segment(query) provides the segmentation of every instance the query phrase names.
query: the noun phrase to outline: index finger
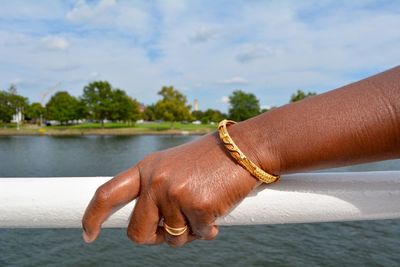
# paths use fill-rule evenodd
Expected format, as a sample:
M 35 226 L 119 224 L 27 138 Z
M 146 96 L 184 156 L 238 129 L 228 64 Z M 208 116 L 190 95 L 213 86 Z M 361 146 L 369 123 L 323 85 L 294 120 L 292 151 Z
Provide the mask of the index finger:
M 140 188 L 140 174 L 137 166 L 135 166 L 119 174 L 115 177 L 99 187 L 89 204 L 82 219 L 83 235 L 84 242 L 91 243 L 96 239 L 100 232 L 102 223 L 114 212 L 138 196 Z

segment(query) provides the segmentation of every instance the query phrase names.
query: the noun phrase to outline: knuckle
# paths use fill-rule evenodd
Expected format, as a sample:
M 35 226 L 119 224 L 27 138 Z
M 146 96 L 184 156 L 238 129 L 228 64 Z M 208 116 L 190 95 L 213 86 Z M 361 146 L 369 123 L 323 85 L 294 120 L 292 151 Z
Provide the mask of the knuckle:
M 185 195 L 184 192 L 183 188 L 179 187 L 174 187 L 170 188 L 168 193 L 169 199 L 173 202 L 179 202 L 182 198 L 183 195 Z
M 213 206 L 213 205 L 212 201 L 208 198 L 202 198 L 202 199 L 194 203 L 193 204 L 192 210 L 197 214 L 200 215 L 207 214 L 211 212 L 212 212 Z
M 216 234 L 212 231 L 211 230 L 203 234 L 202 239 L 207 240 L 214 240 L 216 238 L 217 234 Z
M 141 172 L 144 172 L 145 175 L 148 175 L 152 173 L 154 169 L 154 166 L 157 166 L 159 162 L 160 157 L 159 156 L 159 152 L 154 152 L 145 156 L 137 165 Z
M 133 229 L 128 229 L 127 234 L 128 238 L 135 243 L 140 245 L 144 245 L 149 244 L 148 239 L 144 236 L 140 232 Z
M 96 204 L 103 206 L 104 205 L 107 203 L 110 197 L 110 193 L 108 188 L 106 185 L 102 185 L 96 190 L 95 195 Z
M 149 154 L 144 157 L 139 164 L 141 165 L 152 164 L 153 164 L 154 161 L 158 159 L 159 155 L 160 152 L 153 152 Z
M 152 179 L 151 184 L 152 188 L 158 188 L 162 186 L 166 180 L 167 178 L 167 174 L 164 172 L 160 172 L 162 173 L 158 173 L 152 177 Z
M 211 240 L 215 239 L 218 234 L 218 228 L 217 228 L 214 226 L 208 225 L 210 226 L 203 226 L 203 227 L 199 229 L 195 229 L 194 233 L 199 239 L 204 240 Z
M 173 237 L 168 235 L 166 238 L 166 242 L 170 247 L 179 248 L 177 247 L 182 247 L 186 242 L 182 238 L 178 237 Z

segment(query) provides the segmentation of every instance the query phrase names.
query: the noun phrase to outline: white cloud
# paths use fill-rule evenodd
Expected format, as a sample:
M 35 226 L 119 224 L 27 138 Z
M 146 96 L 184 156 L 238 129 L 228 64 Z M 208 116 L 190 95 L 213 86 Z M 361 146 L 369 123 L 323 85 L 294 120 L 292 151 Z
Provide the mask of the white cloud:
M 65 13 L 65 8 L 68 4 L 67 1 L 42 0 L 40 1 L 24 1 L 22 0 L 18 1 L 14 1 L 1 1 L 0 16 L 2 23 L 8 19 L 25 20 L 31 19 L 35 21 L 44 19 L 48 20 L 53 19 L 57 19 Z M 34 27 L 34 23 L 29 24 L 29 28 Z
M 220 100 L 219 102 L 224 104 L 228 104 L 229 102 L 229 97 L 227 96 L 223 96 Z
M 25 45 L 31 40 L 26 35 L 19 33 L 18 33 L 11 31 L 0 30 L 0 46 L 8 47 L 9 46 L 16 46 Z
M 278 50 L 268 46 L 259 44 L 248 44 L 239 49 L 242 50 L 237 54 L 236 59 L 241 63 L 248 63 L 252 61 L 270 56 L 275 56 L 279 54 Z
M 90 75 L 91 78 L 95 79 L 101 75 L 97 72 L 95 71 L 93 72 L 91 72 Z
M 84 0 L 77 1 L 72 10 L 66 14 L 66 19 L 72 22 L 79 24 L 83 27 L 89 29 L 118 31 L 127 34 L 136 34 L 142 36 L 140 37 L 146 36 L 151 34 L 153 30 L 151 26 L 151 19 L 146 11 L 138 5 L 134 5 L 128 2 L 118 2 L 115 0 L 100 0 L 97 4 L 93 5 Z
M 236 77 L 233 77 L 229 79 L 224 80 L 221 82 L 222 84 L 233 85 L 243 85 L 248 84 L 248 82 L 245 78 L 238 76 L 234 76 Z
M 13 79 L 10 81 L 10 84 L 18 85 L 24 82 L 24 80 L 22 78 L 18 77 Z
M 45 47 L 49 49 L 61 50 L 65 50 L 69 47 L 69 43 L 68 42 L 65 38 L 57 36 L 48 36 L 41 39 L 41 40 Z
M 214 39 L 218 37 L 218 32 L 214 29 L 204 26 L 200 26 L 202 27 L 197 28 L 190 38 L 193 42 L 197 42 L 199 43 L 208 41 Z
M 67 13 L 66 17 L 68 20 L 75 21 L 84 21 L 94 19 L 98 19 L 105 15 L 106 13 L 116 5 L 116 1 L 114 0 L 101 0 L 97 5 L 93 6 L 93 7 L 87 4 L 85 0 L 80 0 L 75 3 L 75 4 L 73 8 L 70 12 Z
M 22 77 L 21 90 L 34 100 L 42 89 L 55 82 L 62 81 L 66 88 L 76 95 L 80 94 L 83 86 L 91 79 L 107 79 L 114 85 L 123 89 L 146 104 L 153 102 L 157 99 L 157 92 L 162 85 L 173 85 L 179 89 L 184 89 L 189 99 L 199 98 L 204 108 L 216 108 L 216 99 L 230 95 L 233 86 L 246 85 L 246 90 L 255 94 L 263 104 L 279 105 L 287 102 L 292 92 L 299 88 L 320 92 L 356 80 L 366 74 L 372 74 L 398 64 L 400 57 L 398 46 L 400 38 L 400 3 L 392 3 L 389 9 L 383 4 L 376 5 L 345 2 L 338 4 L 334 1 L 322 2 L 248 1 L 227 5 L 214 1 L 207 2 L 187 1 L 85 1 L 79 0 L 71 7 L 67 4 L 47 5 L 39 3 L 36 9 L 30 2 L 16 1 L 7 2 L 7 13 L 15 9 L 18 16 L 5 16 L 0 31 L 0 56 L 3 68 L 0 74 L 0 88 L 6 88 L 15 77 Z M 28 16 L 31 7 L 44 18 L 36 15 Z M 25 18 L 15 24 L 15 17 Z M 0 16 L 6 11 L 0 10 Z M 90 75 L 95 72 L 102 75 Z
M 80 65 L 73 63 L 57 62 L 52 62 L 54 63 L 49 63 L 47 67 L 45 69 L 49 71 L 60 72 L 64 73 L 76 70 L 80 68 Z

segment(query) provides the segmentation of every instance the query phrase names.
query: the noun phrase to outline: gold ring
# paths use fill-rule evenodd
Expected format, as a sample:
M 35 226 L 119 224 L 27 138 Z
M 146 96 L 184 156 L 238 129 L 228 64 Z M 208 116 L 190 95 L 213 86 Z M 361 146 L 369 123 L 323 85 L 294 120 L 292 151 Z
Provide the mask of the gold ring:
M 183 234 L 184 234 L 188 227 L 186 224 L 184 227 L 182 227 L 176 228 L 168 226 L 164 221 L 163 226 L 164 228 L 167 233 L 173 236 L 179 236 Z

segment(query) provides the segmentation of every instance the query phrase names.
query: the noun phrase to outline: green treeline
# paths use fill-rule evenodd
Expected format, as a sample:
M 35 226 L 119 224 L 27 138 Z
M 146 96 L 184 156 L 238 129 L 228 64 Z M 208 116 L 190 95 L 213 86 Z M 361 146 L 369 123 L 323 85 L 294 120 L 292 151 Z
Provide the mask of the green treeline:
M 115 88 L 107 81 L 95 81 L 84 86 L 81 97 L 75 97 L 64 91 L 55 92 L 44 106 L 39 102 L 29 103 L 29 99 L 18 94 L 17 89 L 13 84 L 8 90 L 0 91 L 0 122 L 5 123 L 11 122 L 16 114 L 21 114 L 26 122 L 39 124 L 43 121 L 57 121 L 62 124 L 68 124 L 84 120 L 100 122 L 103 126 L 105 121 L 109 121 L 133 123 L 140 119 L 147 121 L 154 121 L 159 120 L 171 122 L 182 121 L 199 121 L 204 124 L 215 123 L 227 118 L 237 121 L 245 120 L 266 111 L 261 109 L 259 101 L 254 94 L 238 90 L 234 91 L 229 97 L 229 110 L 227 115 L 216 109 L 198 110 L 192 111 L 192 107 L 188 103 L 186 96 L 172 86 L 164 86 L 158 93 L 161 99 L 155 103 L 147 106 L 141 104 L 121 89 Z M 316 94 L 310 92 L 306 93 L 299 90 L 291 96 L 290 102 L 295 102 Z

